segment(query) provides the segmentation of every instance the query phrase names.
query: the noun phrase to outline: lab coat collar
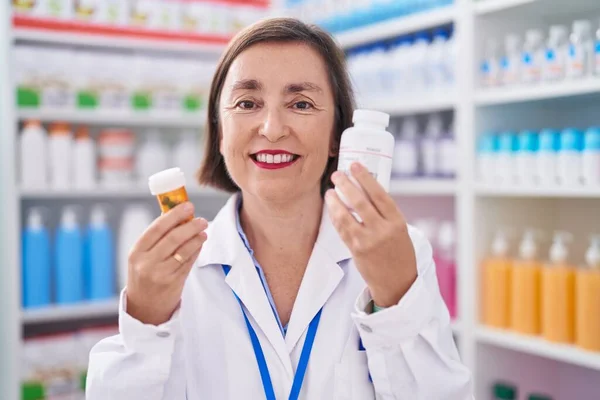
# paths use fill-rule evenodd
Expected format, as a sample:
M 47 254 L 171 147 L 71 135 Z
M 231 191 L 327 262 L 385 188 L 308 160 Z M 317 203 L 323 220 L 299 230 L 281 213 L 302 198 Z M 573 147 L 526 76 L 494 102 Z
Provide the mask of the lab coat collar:
M 333 293 L 343 278 L 344 272 L 338 263 L 351 258 L 351 254 L 332 224 L 325 206 L 323 210 L 318 236 L 307 266 L 292 312 L 285 339 L 282 335 L 251 257 L 238 232 L 236 225 L 236 209 L 240 193 L 231 197 L 209 226 L 207 233 L 208 239 L 202 249 L 196 265 L 200 267 L 211 265 L 228 265 L 232 267 L 225 280 L 238 296 L 250 314 L 276 351 L 281 361 L 292 378 L 293 371 L 289 355 L 293 350 L 313 318 Z

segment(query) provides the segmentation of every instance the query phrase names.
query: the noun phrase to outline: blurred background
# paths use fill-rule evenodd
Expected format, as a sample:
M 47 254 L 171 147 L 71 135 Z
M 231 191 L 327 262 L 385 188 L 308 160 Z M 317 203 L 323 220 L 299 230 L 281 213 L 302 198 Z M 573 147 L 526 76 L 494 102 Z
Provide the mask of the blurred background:
M 473 370 L 477 399 L 579 400 L 599 399 L 600 365 L 600 90 L 600 1 L 594 0 L 66 0 L 16 0 L 0 4 L 0 268 L 0 400 L 83 399 L 88 352 L 97 341 L 116 332 L 118 295 L 126 280 L 126 257 L 129 247 L 160 210 L 146 185 L 149 174 L 178 165 L 188 177 L 188 190 L 199 214 L 210 220 L 226 200 L 225 194 L 195 185 L 192 178 L 201 158 L 208 89 L 217 60 L 231 37 L 242 28 L 264 17 L 288 15 L 319 25 L 332 33 L 345 52 L 360 107 L 388 112 L 392 118 L 389 129 L 396 137 L 391 192 L 410 222 L 424 231 L 433 245 L 441 291 L 453 319 L 453 329 L 462 359 Z

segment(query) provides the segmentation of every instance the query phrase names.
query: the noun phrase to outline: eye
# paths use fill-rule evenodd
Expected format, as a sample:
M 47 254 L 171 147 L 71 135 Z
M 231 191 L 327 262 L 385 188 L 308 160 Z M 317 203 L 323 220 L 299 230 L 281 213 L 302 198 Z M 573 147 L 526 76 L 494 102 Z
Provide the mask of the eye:
M 312 104 L 306 101 L 299 101 L 295 103 L 294 103 L 293 107 L 299 110 L 309 110 L 314 107 L 313 106 Z
M 236 107 L 241 109 L 244 110 L 251 110 L 255 108 L 256 107 L 256 103 L 252 101 L 248 100 L 244 100 L 239 102 L 236 104 Z

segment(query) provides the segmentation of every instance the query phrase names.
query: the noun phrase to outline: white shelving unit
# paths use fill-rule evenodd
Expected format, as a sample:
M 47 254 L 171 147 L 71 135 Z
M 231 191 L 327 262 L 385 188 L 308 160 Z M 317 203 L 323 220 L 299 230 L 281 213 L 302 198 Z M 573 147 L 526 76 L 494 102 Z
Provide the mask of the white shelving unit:
M 149 194 L 147 187 L 137 186 L 129 186 L 131 187 L 105 188 L 96 188 L 88 190 L 36 190 L 20 189 L 20 195 L 21 199 L 26 199 L 30 200 L 35 199 L 105 199 L 115 198 L 124 199 L 130 199 L 147 198 Z M 226 196 L 223 192 L 218 191 L 211 188 L 188 187 L 187 192 L 190 197 L 215 196 Z
M 68 110 L 36 109 L 20 109 L 17 113 L 19 120 L 25 120 L 34 119 L 43 122 L 63 121 L 71 123 L 83 123 L 91 125 L 109 125 L 123 127 L 135 127 L 144 126 L 178 128 L 202 128 L 206 123 L 206 112 L 202 112 L 187 114 L 180 113 L 174 114 L 138 111 L 140 112 L 127 112 L 113 113 L 102 111 Z
M 22 311 L 21 321 L 25 324 L 44 323 L 61 321 L 74 320 L 84 318 L 92 318 L 114 316 L 117 314 L 118 310 L 119 299 L 117 298 L 109 301 L 95 302 L 89 302 L 72 305 L 55 305 L 48 307 L 41 308 Z
M 515 129 L 600 123 L 597 111 L 600 104 L 600 79 L 588 79 L 554 84 L 491 89 L 477 89 L 476 71 L 487 37 L 501 38 L 508 32 L 522 33 L 531 25 L 547 30 L 548 24 L 560 22 L 569 25 L 573 19 L 582 17 L 595 21 L 600 19 L 600 4 L 595 0 L 479 0 L 455 0 L 455 5 L 391 20 L 336 35 L 338 41 L 345 49 L 438 26 L 453 23 L 458 53 L 456 58 L 457 83 L 455 95 L 418 98 L 379 99 L 361 106 L 387 111 L 395 116 L 451 110 L 455 113 L 456 138 L 460 156 L 457 161 L 459 175 L 456 180 L 393 181 L 390 191 L 403 207 L 409 202 L 426 203 L 432 213 L 440 206 L 452 208 L 458 230 L 458 266 L 459 320 L 452 325 L 463 360 L 474 374 L 477 399 L 488 398 L 490 387 L 497 379 L 508 380 L 527 390 L 545 390 L 556 399 L 577 399 L 590 398 L 591 389 L 600 378 L 600 354 L 590 353 L 571 346 L 552 344 L 540 339 L 489 329 L 479 325 L 480 283 L 479 262 L 487 255 L 493 229 L 508 224 L 519 233 L 528 225 L 546 230 L 565 229 L 573 231 L 578 242 L 572 253 L 581 254 L 589 233 L 600 228 L 600 188 L 510 187 L 482 185 L 475 180 L 475 144 L 478 133 L 490 130 Z M 110 315 L 115 311 L 116 303 L 20 312 L 20 260 L 19 249 L 21 201 L 54 199 L 137 198 L 148 195 L 146 189 L 98 190 L 86 192 L 35 192 L 18 189 L 15 179 L 15 143 L 18 121 L 28 118 L 49 120 L 58 118 L 78 123 L 200 128 L 205 119 L 156 116 L 149 118 L 138 116 L 103 116 L 81 113 L 56 114 L 14 110 L 12 73 L 8 63 L 0 63 L 0 182 L 3 194 L 0 222 L 0 303 L 0 399 L 17 400 L 19 387 L 18 364 L 20 360 L 21 324 L 72 318 L 93 314 Z M 203 46 L 179 44 L 173 45 L 150 41 L 135 42 L 109 40 L 105 38 L 55 34 L 43 34 L 22 29 L 11 31 L 10 4 L 5 2 L 0 5 L 0 59 L 10 59 L 14 40 L 106 48 L 118 46 L 126 49 L 192 53 L 208 50 Z M 191 195 L 201 197 L 216 194 L 211 191 L 191 191 Z

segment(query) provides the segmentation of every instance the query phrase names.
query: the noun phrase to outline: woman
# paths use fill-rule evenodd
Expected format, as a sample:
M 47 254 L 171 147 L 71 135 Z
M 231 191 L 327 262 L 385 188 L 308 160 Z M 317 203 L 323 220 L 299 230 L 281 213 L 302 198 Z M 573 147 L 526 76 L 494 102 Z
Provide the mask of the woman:
M 325 32 L 292 19 L 272 19 L 258 23 L 238 35 L 228 47 L 216 71 L 210 93 L 207 155 L 199 175 L 201 182 L 234 194 L 208 228 L 203 218 L 184 223 L 193 213 L 192 204 L 183 204 L 156 219 L 130 252 L 128 285 L 122 296 L 119 320 L 121 335 L 101 341 L 91 353 L 87 387 L 88 400 L 271 399 L 349 399 L 462 400 L 472 398 L 470 373 L 459 360 L 449 325 L 449 316 L 439 294 L 430 245 L 422 235 L 407 225 L 394 202 L 361 165 L 353 165 L 352 174 L 365 190 L 361 191 L 343 174 L 335 173 L 337 149 L 342 131 L 351 125 L 353 98 L 341 51 Z M 332 189 L 331 181 L 343 192 L 364 222 L 359 225 Z

